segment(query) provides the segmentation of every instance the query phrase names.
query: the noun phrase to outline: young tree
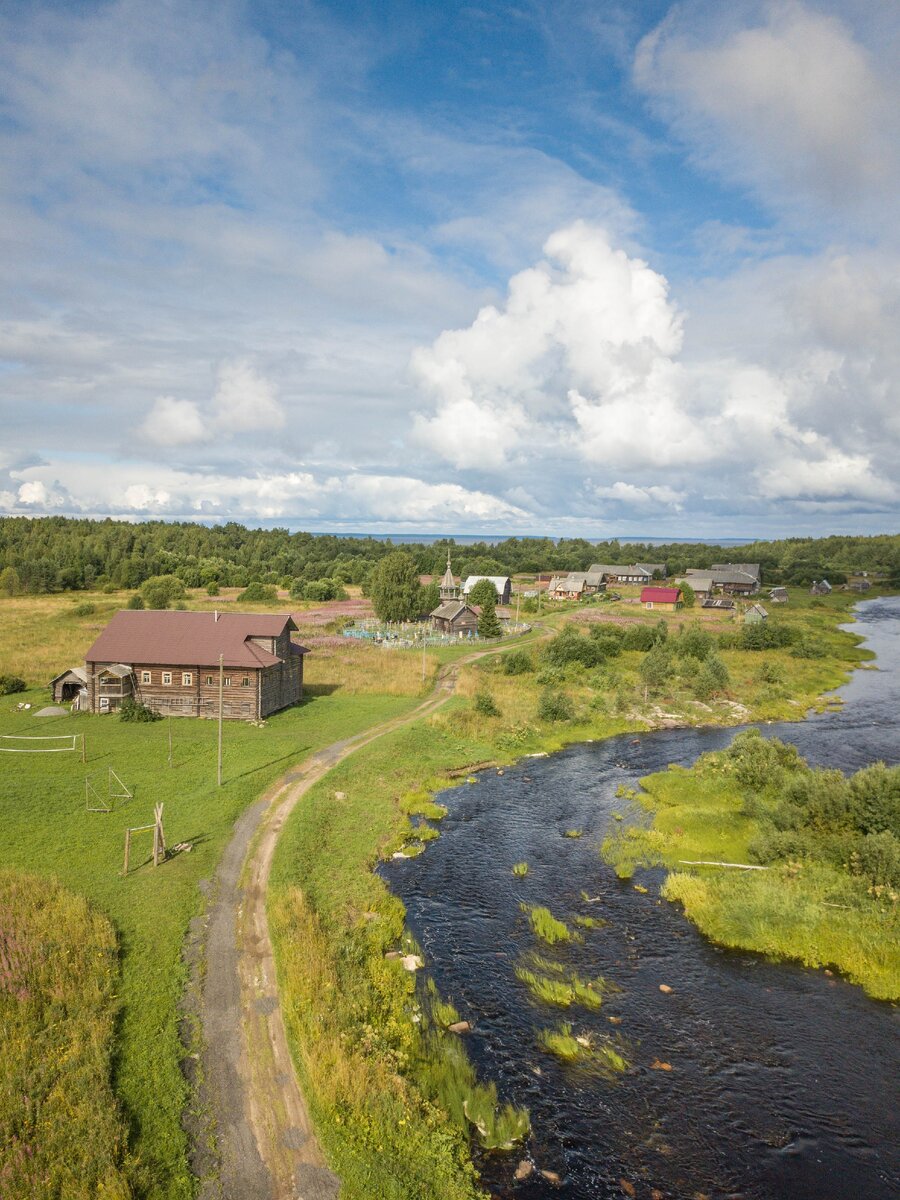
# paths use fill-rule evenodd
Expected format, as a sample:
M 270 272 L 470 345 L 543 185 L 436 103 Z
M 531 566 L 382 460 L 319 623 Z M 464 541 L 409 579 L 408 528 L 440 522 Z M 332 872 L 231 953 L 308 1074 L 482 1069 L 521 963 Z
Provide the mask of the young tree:
M 688 583 L 679 584 L 681 590 L 683 607 L 686 609 L 694 607 L 696 602 L 696 594 L 693 588 Z
M 656 645 L 646 654 L 639 667 L 639 672 L 646 691 L 655 691 L 660 689 L 664 686 L 670 675 L 670 661 L 669 654 L 663 643 Z
M 392 621 L 412 620 L 418 615 L 420 586 L 418 569 L 415 560 L 408 554 L 402 551 L 393 551 L 379 561 L 370 575 L 367 589 L 377 615 L 381 620 Z
M 146 607 L 152 609 L 165 609 L 169 607 L 176 601 L 183 599 L 186 593 L 183 581 L 173 574 L 153 576 L 146 580 L 141 587 L 141 593 Z
M 0 593 L 11 597 L 20 594 L 22 588 L 19 575 L 15 568 L 11 566 L 6 566 L 0 573 Z
M 501 636 L 502 628 L 496 614 L 495 593 L 491 584 L 492 596 L 481 603 L 481 613 L 478 620 L 477 630 L 480 637 L 487 638 L 493 638 Z
M 483 605 L 488 601 L 492 602 L 496 605 L 498 594 L 496 588 L 489 578 L 482 578 L 472 588 L 468 596 L 468 603 L 475 605 Z
M 434 611 L 440 605 L 440 587 L 437 582 L 433 581 L 431 583 L 422 586 L 420 591 L 419 606 L 419 613 L 427 615 Z

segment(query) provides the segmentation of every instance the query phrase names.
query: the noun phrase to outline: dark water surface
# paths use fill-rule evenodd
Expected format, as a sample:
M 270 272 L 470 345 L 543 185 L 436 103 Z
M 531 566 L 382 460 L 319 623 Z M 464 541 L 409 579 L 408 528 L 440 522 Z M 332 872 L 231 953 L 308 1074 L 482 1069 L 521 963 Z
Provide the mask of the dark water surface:
M 538 1167 L 556 1171 L 564 1181 L 557 1187 L 536 1174 L 518 1185 L 511 1178 L 519 1155 L 489 1156 L 479 1164 L 485 1186 L 497 1197 L 592 1199 L 623 1196 L 621 1179 L 631 1183 L 639 1200 L 658 1188 L 663 1196 L 803 1200 L 887 1200 L 900 1196 L 897 1007 L 869 1000 L 860 989 L 819 972 L 718 949 L 704 941 L 675 906 L 657 899 L 662 872 L 645 872 L 646 896 L 618 879 L 599 858 L 598 846 L 625 804 L 615 790 L 673 762 L 690 765 L 700 753 L 728 745 L 736 730 L 665 730 L 580 745 L 551 757 L 527 759 L 501 776 L 485 771 L 477 784 L 449 791 L 440 798 L 450 809 L 439 838 L 420 857 L 386 867 L 385 876 L 402 899 L 438 987 L 476 1027 L 466 1040 L 482 1078 L 497 1080 L 502 1096 L 530 1109 L 534 1129 L 526 1151 Z M 763 731 L 794 742 L 812 763 L 852 770 L 872 761 L 900 762 L 900 598 L 862 602 L 854 628 L 877 655 L 878 670 L 858 671 L 841 693 L 845 707 L 802 723 L 766 726 Z M 602 975 L 620 988 L 596 1013 L 539 1006 L 512 973 L 520 954 L 537 948 L 519 903 L 544 904 L 564 920 L 580 913 L 606 918 L 606 928 L 585 931 L 584 944 L 549 952 L 587 976 Z M 560 1063 L 537 1048 L 535 1032 L 564 1018 L 576 1031 L 621 1037 L 633 1068 L 613 1082 Z M 531 864 L 526 879 L 513 878 L 510 867 L 519 860 Z M 670 1073 L 649 1067 L 655 1059 L 672 1064 Z M 562 837 L 572 827 L 585 830 L 581 840 Z

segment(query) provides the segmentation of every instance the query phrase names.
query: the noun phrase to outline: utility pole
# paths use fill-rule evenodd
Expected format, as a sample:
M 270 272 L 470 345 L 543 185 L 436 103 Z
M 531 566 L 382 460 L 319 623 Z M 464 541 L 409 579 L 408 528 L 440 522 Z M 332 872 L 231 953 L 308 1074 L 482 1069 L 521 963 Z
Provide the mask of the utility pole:
M 167 719 L 168 733 L 168 767 L 171 769 L 173 765 L 172 742 L 172 734 L 171 715 Z
M 222 786 L 222 750 L 223 728 L 223 689 L 224 685 L 223 662 L 223 653 L 219 654 L 219 694 L 218 717 L 218 739 L 217 762 L 217 785 Z
M 518 628 L 519 622 L 519 612 L 520 598 L 520 594 L 518 591 L 516 594 L 516 625 Z
M 422 662 L 422 681 L 424 685 L 426 677 L 426 656 L 427 638 L 424 626 L 422 636 L 423 640 L 422 645 L 423 645 Z

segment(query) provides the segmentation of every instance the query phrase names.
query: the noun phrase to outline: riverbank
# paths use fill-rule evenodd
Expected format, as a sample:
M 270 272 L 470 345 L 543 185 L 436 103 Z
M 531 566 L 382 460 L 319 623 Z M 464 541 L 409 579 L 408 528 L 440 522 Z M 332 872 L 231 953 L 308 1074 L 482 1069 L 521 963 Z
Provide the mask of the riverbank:
M 405 1199 L 430 1194 L 470 1196 L 478 1191 L 466 1151 L 473 1131 L 461 1102 L 474 1081 L 444 1013 L 429 1017 L 429 1001 L 395 955 L 419 952 L 404 931 L 404 909 L 373 869 L 394 854 L 419 854 L 439 832 L 440 815 L 430 797 L 446 787 L 474 785 L 464 768 L 487 763 L 499 771 L 526 754 L 547 754 L 572 743 L 643 731 L 662 723 L 653 710 L 674 705 L 672 695 L 642 697 L 639 666 L 644 651 L 622 649 L 614 658 L 620 689 L 610 697 L 608 676 L 577 660 L 562 665 L 541 657 L 509 647 L 504 654 L 462 668 L 457 695 L 443 711 L 362 751 L 316 786 L 288 820 L 276 851 L 269 891 L 270 924 L 278 968 L 279 992 L 295 1063 L 321 1139 L 349 1197 Z M 747 676 L 756 687 L 748 705 L 725 695 L 698 711 L 680 673 L 674 676 L 683 699 L 683 723 L 705 724 L 767 719 L 774 709 L 797 720 L 809 709 L 830 703 L 822 691 L 844 681 L 852 668 L 870 657 L 854 635 L 837 630 L 850 604 L 808 609 L 809 629 L 827 641 L 827 655 L 814 659 L 791 659 L 786 648 L 763 653 L 736 648 L 723 650 L 732 680 Z M 570 700 L 569 717 L 540 714 L 541 697 L 549 690 Z M 757 677 L 766 661 L 783 682 L 781 695 L 770 695 L 771 683 Z M 677 641 L 685 615 L 668 623 Z M 621 708 L 616 698 L 627 686 L 630 692 Z M 645 614 L 629 623 L 651 626 Z

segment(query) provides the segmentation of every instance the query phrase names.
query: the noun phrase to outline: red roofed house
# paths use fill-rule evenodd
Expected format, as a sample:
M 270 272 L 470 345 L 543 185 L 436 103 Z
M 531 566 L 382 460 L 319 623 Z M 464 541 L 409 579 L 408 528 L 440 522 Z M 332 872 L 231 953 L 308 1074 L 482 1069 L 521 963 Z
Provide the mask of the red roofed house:
M 114 711 L 128 695 L 163 715 L 216 717 L 219 709 L 219 669 L 221 656 L 223 683 L 223 716 L 238 719 L 261 719 L 302 699 L 304 647 L 291 641 L 291 631 L 298 629 L 289 615 L 143 610 L 121 610 L 116 614 L 86 654 L 87 691 L 85 708 L 96 713 Z
M 659 609 L 667 611 L 674 611 L 682 607 L 682 593 L 680 588 L 648 587 L 641 588 L 640 603 L 647 609 Z

